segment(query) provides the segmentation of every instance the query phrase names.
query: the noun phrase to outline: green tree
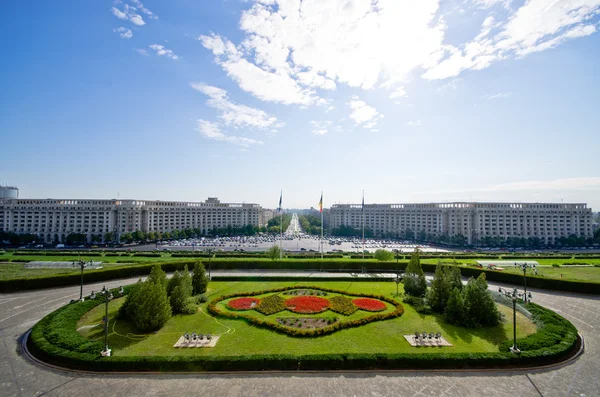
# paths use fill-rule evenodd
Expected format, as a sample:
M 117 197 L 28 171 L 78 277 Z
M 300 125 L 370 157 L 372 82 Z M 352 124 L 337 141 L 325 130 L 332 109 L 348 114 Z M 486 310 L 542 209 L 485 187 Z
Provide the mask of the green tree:
M 126 244 L 133 242 L 133 235 L 130 233 L 123 233 L 120 237 L 120 241 Z
M 446 307 L 444 311 L 444 317 L 447 322 L 458 325 L 463 324 L 463 320 L 464 306 L 461 292 L 458 288 L 454 288 L 451 292 L 448 299 Z
M 485 273 L 481 273 L 478 279 L 470 278 L 462 293 L 463 297 L 464 312 L 463 325 L 470 327 L 474 327 L 492 325 L 498 324 L 498 311 L 495 303 L 488 289 L 488 285 L 485 277 Z
M 202 262 L 197 261 L 194 265 L 192 280 L 192 286 L 193 292 L 192 290 L 193 295 L 203 294 L 207 291 L 207 287 L 209 282 L 209 280 L 206 274 L 205 268 Z
M 161 265 L 157 264 L 155 265 L 154 265 L 147 279 L 147 281 L 155 284 L 160 285 L 166 290 L 168 282 L 166 274 L 162 269 Z
M 442 265 L 441 261 L 438 261 L 433 279 L 430 288 L 427 293 L 427 301 L 434 311 L 443 313 L 447 305 L 448 300 L 452 291 L 455 289 L 462 290 L 462 284 L 460 270 L 457 266 L 452 266 Z
M 147 282 L 139 282 L 136 286 L 132 288 L 127 296 L 126 301 L 118 313 L 124 316 L 134 325 L 137 330 L 144 332 L 151 332 L 162 328 L 171 317 L 171 310 L 165 289 L 158 284 Z
M 274 245 L 266 251 L 267 257 L 271 259 L 272 260 L 276 260 L 280 258 L 280 255 L 281 251 L 278 245 Z
M 169 285 L 170 292 L 169 297 L 170 303 L 173 313 L 187 313 L 186 307 L 191 296 L 192 292 L 192 279 L 186 265 L 182 273 L 177 272 L 175 273 L 179 276 L 171 278 Z
M 394 256 L 394 254 L 390 251 L 383 249 L 377 249 L 374 254 L 375 259 L 379 261 L 388 261 L 393 260 Z
M 404 282 L 404 286 L 405 292 L 409 295 L 419 297 L 423 296 L 426 292 L 427 287 L 424 273 L 421 267 L 420 262 L 420 251 L 417 247 L 413 253 L 410 260 L 405 272 Z
M 133 237 L 134 241 L 139 242 L 141 242 L 146 240 L 146 234 L 143 232 L 139 230 L 137 230 L 133 233 Z
M 169 297 L 172 293 L 173 289 L 180 284 L 181 275 L 179 271 L 175 271 L 173 275 L 168 281 L 166 291 Z
M 411 274 L 422 275 L 424 274 L 420 263 L 420 252 L 421 252 L 417 247 L 413 253 L 412 252 L 411 258 L 407 266 L 406 271 L 407 274 Z

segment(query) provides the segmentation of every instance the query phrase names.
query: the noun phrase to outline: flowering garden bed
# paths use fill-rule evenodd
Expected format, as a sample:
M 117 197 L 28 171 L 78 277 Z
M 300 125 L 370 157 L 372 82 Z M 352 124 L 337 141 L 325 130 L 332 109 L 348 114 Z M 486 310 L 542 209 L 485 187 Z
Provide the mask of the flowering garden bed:
M 367 298 L 359 298 L 352 300 L 352 303 L 358 307 L 359 309 L 367 311 L 374 312 L 382 311 L 386 309 L 385 303 L 378 300 Z
M 240 311 L 253 309 L 260 303 L 260 299 L 254 298 L 250 298 L 246 297 L 244 298 L 240 298 L 234 299 L 228 302 L 227 307 L 232 310 L 240 310 Z
M 285 302 L 286 309 L 297 313 L 310 314 L 319 313 L 324 311 L 329 308 L 329 300 L 320 297 L 314 296 L 298 296 L 293 298 L 287 299 Z
M 329 334 L 342 329 L 360 326 L 376 321 L 380 321 L 401 316 L 404 311 L 402 304 L 385 296 L 356 293 L 348 296 L 345 291 L 315 287 L 301 287 L 295 286 L 227 295 L 214 299 L 208 306 L 209 314 L 237 319 L 242 319 L 253 325 L 268 328 L 294 336 L 317 336 Z M 309 321 L 310 317 L 284 318 L 271 318 L 270 316 L 286 309 L 292 312 L 308 315 L 321 313 L 330 310 L 348 317 L 359 309 L 369 312 L 379 313 L 363 313 L 350 319 L 336 319 L 336 321 L 325 321 L 316 317 Z M 231 301 L 261 295 L 259 303 L 254 306 L 255 311 L 261 313 L 264 317 L 250 310 L 240 313 L 227 310 Z M 292 293 L 293 297 L 286 299 L 279 294 L 286 295 L 286 291 L 306 291 L 306 294 L 300 294 Z M 337 294 L 330 298 L 325 298 L 323 294 Z M 220 303 L 232 298 L 238 298 L 230 300 L 227 304 Z

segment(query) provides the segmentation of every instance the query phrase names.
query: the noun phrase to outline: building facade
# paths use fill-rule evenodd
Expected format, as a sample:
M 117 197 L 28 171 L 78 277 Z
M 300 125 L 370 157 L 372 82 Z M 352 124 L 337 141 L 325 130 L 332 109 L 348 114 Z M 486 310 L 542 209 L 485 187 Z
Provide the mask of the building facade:
M 567 204 L 559 203 L 492 203 L 457 202 L 451 203 L 401 204 L 369 204 L 364 206 L 364 213 L 360 204 L 336 204 L 331 207 L 328 218 L 330 223 L 329 228 L 336 228 L 343 225 L 362 229 L 363 215 L 365 227 L 371 229 L 375 235 L 390 235 L 403 236 L 408 229 L 416 234 L 422 232 L 433 235 L 464 236 L 470 245 L 487 237 L 499 237 L 503 238 L 516 237 L 530 238 L 535 237 L 539 238 L 546 244 L 553 244 L 556 238 L 574 235 L 587 238 L 592 237 L 592 210 L 582 203 Z
M 0 230 L 7 232 L 36 234 L 46 242 L 65 242 L 68 235 L 72 233 L 85 234 L 89 243 L 93 236 L 102 236 L 108 232 L 113 232 L 118 236 L 124 233 L 137 231 L 150 232 L 167 232 L 189 228 L 199 228 L 205 233 L 215 228 L 224 228 L 230 226 L 238 227 L 249 225 L 258 226 L 261 207 L 257 204 L 244 204 L 222 203 L 216 198 L 210 198 L 204 202 L 184 202 L 125 200 L 86 200 L 30 199 L 0 199 Z

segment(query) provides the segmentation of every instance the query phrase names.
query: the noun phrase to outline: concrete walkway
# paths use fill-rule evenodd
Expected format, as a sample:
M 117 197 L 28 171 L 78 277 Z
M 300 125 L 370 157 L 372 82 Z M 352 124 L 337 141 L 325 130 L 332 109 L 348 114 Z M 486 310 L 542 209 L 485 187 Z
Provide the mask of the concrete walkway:
M 600 297 L 537 290 L 533 288 L 534 301 L 555 311 L 572 321 L 584 336 L 586 343 L 586 353 L 575 362 L 559 369 L 540 372 L 479 372 L 441 372 L 355 373 L 235 375 L 132 375 L 128 376 L 106 375 L 76 375 L 48 370 L 33 364 L 20 356 L 18 338 L 45 315 L 79 296 L 79 286 L 0 295 L 0 396 L 72 396 L 77 397 L 91 395 L 116 396 L 185 396 L 189 395 L 212 396 L 423 396 L 568 396 L 587 397 L 600 396 L 600 384 L 597 367 L 600 360 L 600 336 L 596 333 L 600 328 Z M 84 286 L 84 294 L 101 289 L 103 285 L 111 288 L 135 282 L 137 278 L 125 280 L 111 281 Z M 257 272 L 227 272 L 215 271 L 212 275 L 258 275 Z M 301 272 L 284 272 L 290 275 L 308 275 Z M 262 272 L 261 275 L 282 275 L 282 273 Z M 490 283 L 490 289 L 497 289 L 498 283 Z M 337 277 L 344 273 L 331 273 Z M 319 272 L 310 274 L 324 276 Z

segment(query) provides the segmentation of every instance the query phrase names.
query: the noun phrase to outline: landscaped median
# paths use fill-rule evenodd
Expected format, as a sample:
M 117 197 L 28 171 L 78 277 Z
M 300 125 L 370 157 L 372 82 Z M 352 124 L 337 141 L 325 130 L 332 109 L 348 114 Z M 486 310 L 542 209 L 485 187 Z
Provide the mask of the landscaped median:
M 409 305 L 403 305 L 393 296 L 396 286 L 394 282 L 323 282 L 305 286 L 292 282 L 213 282 L 209 284 L 208 299 L 195 314 L 173 316 L 163 329 L 143 336 L 122 320 L 114 320 L 124 300 L 116 295 L 109 305 L 109 344 L 113 351 L 113 357 L 101 357 L 100 352 L 103 348 L 103 326 L 100 320 L 104 314 L 104 302 L 101 297 L 67 305 L 48 315 L 33 327 L 27 342 L 30 353 L 41 361 L 67 368 L 94 371 L 256 371 L 413 369 L 470 368 L 515 368 L 544 365 L 559 362 L 571 356 L 578 348 L 577 330 L 570 322 L 553 312 L 533 303 L 525 305 L 531 316 L 531 321 L 518 313 L 517 344 L 521 350 L 520 354 L 509 353 L 512 342 L 512 309 L 501 308 L 506 319 L 499 326 L 470 329 L 445 323 L 437 314 L 422 315 Z M 183 333 L 193 331 L 221 336 L 215 348 L 199 349 L 174 348 L 173 344 Z M 411 347 L 402 336 L 416 331 L 440 332 L 454 346 L 446 347 Z M 257 309 L 268 297 L 274 307 L 264 314 Z M 336 327 L 345 323 L 353 325 L 326 332 L 327 327 Z M 386 310 L 371 312 L 380 308 L 380 304 L 386 304 Z M 305 305 L 300 313 L 295 311 L 299 305 Z
M 385 262 L 380 262 L 373 260 L 333 259 L 289 259 L 281 261 L 273 261 L 269 259 L 222 259 L 211 259 L 211 270 L 269 271 L 304 271 L 316 273 L 321 271 L 334 272 L 361 273 L 363 269 L 371 273 L 393 273 L 405 270 L 407 263 Z M 165 258 L 165 261 L 140 264 L 124 264 L 120 266 L 97 270 L 86 270 L 84 274 L 84 283 L 94 282 L 147 275 L 154 264 L 159 263 L 166 272 L 181 270 L 186 263 L 190 267 L 200 258 L 192 259 L 175 259 Z M 4 279 L 0 278 L 0 293 L 22 290 L 56 287 L 79 284 L 81 279 L 78 270 L 68 274 L 40 276 L 25 276 L 29 272 L 22 270 L 24 277 L 20 278 Z M 560 270 L 566 274 L 564 279 L 527 275 L 527 285 L 534 288 L 549 289 L 570 292 L 600 294 L 600 282 L 566 279 L 571 269 L 566 266 Z M 520 285 L 523 281 L 523 274 L 511 273 L 504 271 L 491 270 L 468 266 L 459 266 L 464 277 L 477 277 L 481 272 L 485 272 L 487 280 Z M 434 272 L 436 264 L 432 263 L 422 263 L 424 272 Z M 600 267 L 590 267 L 600 274 Z M 271 280 L 282 280 L 286 277 L 271 278 Z M 219 278 L 224 281 L 232 278 Z M 205 265 L 208 260 L 203 258 Z

